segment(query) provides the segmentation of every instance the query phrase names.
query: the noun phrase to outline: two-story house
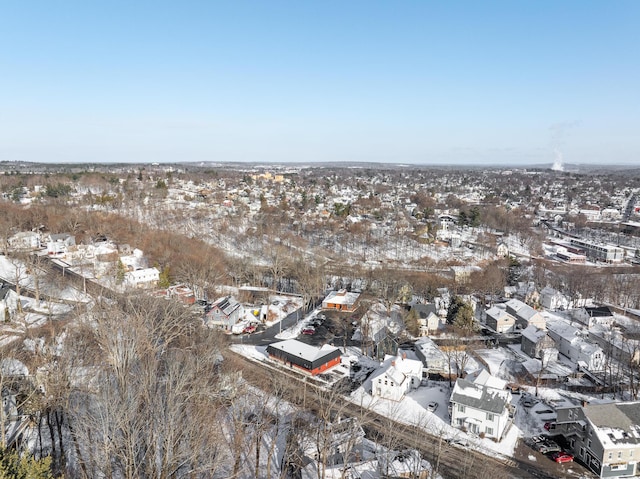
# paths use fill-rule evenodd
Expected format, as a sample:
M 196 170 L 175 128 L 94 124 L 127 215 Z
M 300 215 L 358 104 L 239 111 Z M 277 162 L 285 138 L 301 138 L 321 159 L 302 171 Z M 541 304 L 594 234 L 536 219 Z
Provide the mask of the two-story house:
M 566 440 L 573 455 L 601 478 L 610 478 L 636 476 L 640 471 L 637 464 L 640 459 L 640 402 L 616 403 L 577 406 L 557 409 L 557 419 L 554 432 L 562 435 Z
M 494 381 L 489 380 L 485 376 L 478 376 L 478 380 L 473 382 L 462 378 L 457 379 L 450 400 L 450 407 L 451 425 L 468 431 L 475 434 L 500 440 L 513 420 L 514 409 L 511 405 L 511 394 L 509 390 L 496 388 L 498 384 Z
M 522 331 L 521 342 L 521 350 L 530 357 L 540 359 L 547 363 L 549 359 L 557 360 L 558 352 L 554 341 L 546 330 L 538 329 L 535 325 L 531 325 Z
M 437 313 L 437 307 L 433 302 L 428 304 L 415 304 L 411 310 L 416 316 L 419 325 L 420 335 L 422 336 L 426 336 L 438 330 L 442 324 L 442 320 Z
M 448 374 L 449 369 L 447 357 L 434 341 L 427 337 L 421 338 L 415 343 L 415 351 L 417 358 L 423 363 L 423 369 L 427 375 L 441 376 L 443 377 Z
M 601 306 L 599 307 L 585 307 L 577 308 L 571 311 L 571 317 L 587 327 L 587 329 L 592 329 L 595 325 L 604 326 L 611 326 L 614 321 L 614 315 L 612 309 L 606 306 Z
M 230 331 L 233 325 L 237 323 L 244 311 L 242 305 L 229 295 L 218 299 L 214 302 L 206 313 L 204 318 L 204 322 L 207 327 L 223 329 Z
M 516 328 L 522 330 L 532 324 L 541 329 L 545 329 L 546 325 L 546 320 L 541 313 L 525 303 L 517 299 L 511 299 L 505 304 L 507 312 L 516 318 Z
M 548 330 L 549 334 L 556 344 L 559 353 L 570 359 L 578 366 L 584 367 L 590 371 L 599 371 L 603 370 L 605 363 L 605 354 L 601 347 L 587 339 L 588 334 L 570 325 L 558 321 L 548 324 Z
M 396 357 L 392 356 L 387 356 L 380 369 L 372 375 L 372 396 L 395 401 L 400 401 L 407 392 L 418 387 L 421 383 L 423 366 L 420 361 L 407 358 L 405 354 Z
M 485 323 L 489 328 L 498 333 L 510 333 L 514 332 L 516 324 L 516 318 L 505 310 L 505 306 L 500 304 L 493 306 L 485 312 Z

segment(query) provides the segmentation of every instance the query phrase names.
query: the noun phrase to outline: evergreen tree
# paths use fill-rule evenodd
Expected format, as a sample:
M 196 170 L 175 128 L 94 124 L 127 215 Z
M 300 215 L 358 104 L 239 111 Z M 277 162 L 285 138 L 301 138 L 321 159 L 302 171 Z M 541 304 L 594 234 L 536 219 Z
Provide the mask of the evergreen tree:
M 53 479 L 53 475 L 51 471 L 51 458 L 47 457 L 39 460 L 29 455 L 20 456 L 16 451 L 0 450 L 0 479 Z

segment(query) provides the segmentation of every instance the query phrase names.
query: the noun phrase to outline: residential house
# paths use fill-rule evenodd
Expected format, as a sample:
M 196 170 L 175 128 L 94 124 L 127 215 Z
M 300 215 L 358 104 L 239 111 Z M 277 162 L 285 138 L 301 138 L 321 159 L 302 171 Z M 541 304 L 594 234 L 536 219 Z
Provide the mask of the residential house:
M 638 462 L 640 458 L 640 402 L 630 402 L 629 403 L 587 404 L 565 408 L 558 408 L 556 424 L 554 432 L 561 435 L 566 439 L 570 450 L 578 460 L 601 478 L 611 478 L 637 476 L 640 472 Z
M 448 360 L 445 354 L 432 339 L 424 337 L 415 342 L 415 351 L 416 355 L 423 365 L 423 371 L 425 371 L 427 375 L 438 375 L 444 377 L 448 375 L 449 371 Z
M 36 232 L 19 232 L 7 239 L 8 247 L 13 250 L 30 251 L 38 249 L 41 247 L 40 238 L 40 233 Z
M 587 339 L 588 334 L 576 328 L 559 321 L 557 321 L 549 324 L 548 328 L 549 334 L 554 341 L 559 352 L 580 367 L 585 368 L 590 371 L 600 371 L 604 369 L 605 361 L 605 354 L 601 347 Z
M 522 331 L 521 342 L 521 351 L 532 358 L 541 359 L 546 364 L 551 360 L 557 360 L 558 354 L 555 342 L 546 330 L 540 329 L 533 325 L 530 325 Z
M 233 326 L 243 314 L 244 311 L 242 305 L 229 295 L 218 299 L 213 303 L 211 305 L 210 309 L 205 313 L 204 322 L 207 327 L 222 329 L 230 331 Z
M 267 346 L 267 353 L 270 358 L 283 362 L 290 367 L 299 369 L 314 375 L 324 372 L 340 363 L 340 349 L 329 345 L 324 345 L 319 348 L 301 342 L 293 339 L 273 343 Z
M 515 410 L 511 405 L 511 394 L 509 390 L 497 387 L 501 383 L 489 380 L 484 376 L 477 382 L 461 378 L 457 379 L 450 399 L 450 406 L 451 426 L 464 429 L 472 433 L 499 440 L 502 438 L 512 421 Z
M 322 309 L 334 309 L 340 311 L 352 312 L 356 310 L 358 306 L 358 301 L 361 293 L 353 292 L 348 292 L 344 289 L 337 291 L 333 291 L 329 293 L 322 303 Z
M 67 233 L 61 234 L 50 234 L 45 238 L 45 242 L 47 247 L 47 252 L 49 256 L 64 256 L 67 252 L 69 248 L 76 245 L 75 236 L 71 235 Z
M 571 317 L 587 327 L 587 329 L 592 329 L 594 326 L 599 325 L 610 327 L 614 321 L 614 314 L 610 307 L 604 306 L 598 307 L 582 307 L 571 310 Z
M 505 304 L 507 312 L 516 318 L 516 329 L 524 329 L 530 325 L 534 325 L 540 329 L 546 329 L 546 320 L 541 313 L 525 303 L 517 299 L 511 299 Z
M 428 304 L 415 304 L 411 310 L 416 315 L 419 326 L 421 336 L 426 336 L 437 331 L 442 326 L 442 319 L 438 316 L 436 306 L 433 302 Z
M 496 252 L 498 257 L 505 258 L 509 256 L 509 251 L 508 247 L 504 242 L 500 241 L 497 246 Z
M 550 286 L 547 286 L 541 290 L 540 295 L 540 302 L 542 306 L 546 309 L 551 310 L 563 310 L 568 308 L 570 303 L 569 299 L 564 295 Z
M 401 400 L 407 392 L 418 387 L 422 379 L 422 373 L 423 365 L 421 361 L 406 358 L 406 353 L 396 357 L 392 356 L 387 356 L 381 367 L 371 376 L 372 386 L 372 396 L 397 401 Z
M 125 272 L 123 284 L 127 287 L 138 288 L 151 288 L 158 285 L 160 272 L 157 268 L 153 267 L 151 268 L 137 269 L 137 270 Z
M 17 310 L 19 298 L 16 292 L 8 286 L 0 286 L 0 321 L 9 321 L 14 315 Z
M 498 333 L 512 333 L 515 331 L 516 323 L 516 318 L 507 312 L 505 306 L 502 304 L 498 304 L 493 306 L 485 312 L 485 324 L 494 331 Z

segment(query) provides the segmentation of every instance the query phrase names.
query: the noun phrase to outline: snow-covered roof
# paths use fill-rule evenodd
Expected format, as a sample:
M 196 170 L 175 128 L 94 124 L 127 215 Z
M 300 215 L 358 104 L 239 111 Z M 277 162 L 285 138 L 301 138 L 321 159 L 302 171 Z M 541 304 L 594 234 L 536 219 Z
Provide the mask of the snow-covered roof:
M 637 446 L 640 442 L 640 402 L 632 402 L 628 403 L 620 403 L 598 404 L 583 406 L 583 410 L 586 416 L 596 428 L 596 434 L 605 447 L 619 446 L 624 444 Z
M 339 291 L 334 291 L 330 292 L 324 300 L 324 302 L 329 302 L 333 304 L 340 304 L 351 305 L 355 303 L 359 297 L 361 293 L 352 292 L 348 292 L 345 290 L 341 290 Z
M 457 379 L 451 397 L 451 403 L 460 404 L 484 411 L 497 414 L 502 414 L 512 398 L 509 391 L 505 390 L 500 390 L 474 383 L 465 379 Z
M 485 368 L 481 371 L 473 382 L 478 385 L 489 387 L 494 389 L 503 390 L 506 388 L 507 381 L 505 381 L 497 377 L 491 375 Z
M 301 342 L 294 339 L 290 339 L 271 344 L 270 347 L 280 350 L 289 354 L 297 356 L 309 361 L 312 362 L 327 355 L 328 353 L 339 349 L 337 348 L 326 344 L 319 348 Z
M 536 343 L 547 335 L 547 331 L 538 328 L 534 325 L 530 325 L 522 331 L 522 337 L 527 339 L 534 343 Z

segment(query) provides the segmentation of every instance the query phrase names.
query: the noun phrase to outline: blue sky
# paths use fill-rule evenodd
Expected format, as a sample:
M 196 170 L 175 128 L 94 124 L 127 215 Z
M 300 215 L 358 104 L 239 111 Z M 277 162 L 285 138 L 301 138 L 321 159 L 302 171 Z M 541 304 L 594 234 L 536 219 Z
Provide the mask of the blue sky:
M 557 157 L 572 163 L 640 163 L 640 1 L 477 1 L 441 2 L 419 1 L 121 1 L 0 1 L 0 160 L 75 162 L 156 161 L 370 161 L 430 164 L 457 163 L 492 163 L 511 164 L 552 163 Z

